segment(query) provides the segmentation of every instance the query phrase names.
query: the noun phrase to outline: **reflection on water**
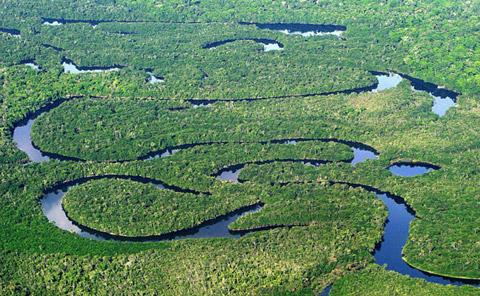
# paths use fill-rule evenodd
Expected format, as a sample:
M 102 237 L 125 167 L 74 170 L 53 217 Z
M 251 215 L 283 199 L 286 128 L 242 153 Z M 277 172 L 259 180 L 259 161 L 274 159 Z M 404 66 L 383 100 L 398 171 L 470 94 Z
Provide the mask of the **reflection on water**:
M 257 28 L 262 29 L 280 32 L 281 33 L 291 35 L 300 35 L 304 37 L 323 36 L 327 35 L 331 35 L 339 37 L 342 37 L 342 34 L 346 31 L 347 27 L 340 25 L 318 24 L 285 23 L 251 23 L 241 22 L 240 25 L 255 25 Z
M 266 52 L 283 50 L 284 46 L 284 45 L 277 41 L 272 39 L 260 38 L 238 38 L 234 39 L 227 39 L 219 41 L 208 43 L 202 46 L 202 48 L 207 49 L 214 49 L 220 46 L 230 43 L 238 41 L 253 41 L 257 43 L 263 44 L 265 53 Z
M 434 102 L 432 107 L 432 111 L 436 114 L 441 117 L 445 116 L 445 115 L 450 108 L 455 107 L 457 106 L 455 102 L 452 98 L 448 97 L 443 98 L 441 97 L 431 95 L 434 99 Z
M 279 32 L 289 35 L 300 35 L 304 37 L 324 36 L 329 35 L 335 36 L 341 38 L 344 32 L 344 31 L 337 30 L 330 32 L 309 31 L 301 32 L 303 31 L 291 31 L 286 29 L 284 30 L 276 30 Z
M 42 23 L 43 25 L 52 26 L 58 26 L 62 25 L 62 23 L 56 20 L 52 20 L 54 21 L 45 21 Z
M 96 239 L 98 240 L 102 238 L 98 236 L 84 231 L 83 231 L 70 220 L 65 213 L 62 206 L 62 202 L 65 191 L 61 190 L 56 190 L 45 195 L 42 200 L 42 209 L 44 214 L 50 222 L 52 222 L 59 228 L 79 235 L 86 238 Z
M 398 163 L 400 164 L 395 164 L 391 166 L 388 168 L 390 172 L 397 176 L 406 177 L 411 177 L 425 174 L 431 172 L 431 171 L 439 169 L 440 168 L 432 165 L 423 164 L 407 163 Z
M 31 128 L 35 120 L 36 119 L 30 119 L 24 124 L 16 127 L 13 132 L 13 139 L 18 149 L 19 149 L 27 154 L 30 161 L 35 162 L 41 162 L 49 160 L 48 156 L 43 155 L 41 151 L 33 146 L 31 135 Z
M 109 72 L 118 71 L 121 69 L 118 67 L 97 67 L 86 67 L 78 68 L 73 62 L 69 61 L 64 61 L 63 60 L 62 65 L 64 69 L 64 73 L 78 74 L 87 73 L 94 73 Z
M 227 167 L 217 172 L 215 176 L 217 180 L 230 182 L 233 183 L 239 183 L 239 174 L 247 164 L 254 164 L 259 165 L 277 162 L 299 162 L 308 166 L 317 167 L 331 161 L 307 159 L 278 159 L 276 160 L 267 160 L 248 162 Z M 295 145 L 300 141 L 304 142 L 307 141 L 334 142 L 339 142 L 350 147 L 353 153 L 353 157 L 350 163 L 353 166 L 368 160 L 373 160 L 378 158 L 377 154 L 373 149 L 359 143 L 349 143 L 334 139 L 285 139 L 283 140 L 276 140 L 272 143 L 287 145 Z
M 356 164 L 364 162 L 368 160 L 373 160 L 378 158 L 378 155 L 374 152 L 365 148 L 351 147 L 351 148 L 353 152 L 354 156 L 351 162 L 351 163 L 354 167 Z
M 40 69 L 40 67 L 36 64 L 33 62 L 26 62 L 22 64 L 24 64 L 24 65 L 29 67 L 33 69 L 34 70 L 39 71 Z
M 377 73 L 379 74 L 375 75 L 378 81 L 378 85 L 377 86 L 372 92 L 377 92 L 389 89 L 394 88 L 400 84 L 400 83 L 403 79 L 399 74 L 391 73 Z
M 416 91 L 424 91 L 428 92 L 433 99 L 432 112 L 433 112 L 440 117 L 442 117 L 446 114 L 449 109 L 456 106 L 457 97 L 459 96 L 459 93 L 449 90 L 445 88 L 429 82 L 403 74 L 402 76 L 410 81 L 412 86 L 412 89 Z
M 380 265 L 386 265 L 386 269 L 394 271 L 415 278 L 421 278 L 433 283 L 459 285 L 469 284 L 474 285 L 478 285 L 478 281 L 473 281 L 450 278 L 428 274 L 410 266 L 403 259 L 403 249 L 408 239 L 410 223 L 415 217 L 413 211 L 407 207 L 404 201 L 387 193 L 378 193 L 377 191 L 376 196 L 387 206 L 388 212 L 388 217 L 386 221 L 383 238 L 382 242 L 378 245 L 374 253 L 375 262 Z
M 82 237 L 97 240 L 111 240 L 126 241 L 149 242 L 193 238 L 238 238 L 249 232 L 231 231 L 228 226 L 241 217 L 247 214 L 256 212 L 262 209 L 263 205 L 259 204 L 243 207 L 232 212 L 207 221 L 197 226 L 191 228 L 157 236 L 130 237 L 115 235 L 95 230 L 85 226 L 77 224 L 69 219 L 63 208 L 62 203 L 65 193 L 74 186 L 80 185 L 89 181 L 89 179 L 83 179 L 71 185 L 60 188 L 46 193 L 41 200 L 42 210 L 44 214 L 50 222 L 56 225 L 60 229 L 74 233 Z M 156 183 L 151 184 L 160 190 L 167 190 L 162 184 Z
M 147 74 L 149 75 L 148 83 L 152 84 L 163 83 L 165 81 L 163 77 L 158 76 L 154 76 L 152 72 L 148 71 L 147 70 Z
M 225 170 L 220 172 L 220 173 L 216 178 L 221 181 L 227 181 L 233 183 L 239 183 L 239 180 L 238 180 L 240 172 L 243 170 L 244 166 L 242 166 L 242 167 L 230 170 Z
M 278 43 L 266 43 L 268 44 L 264 44 L 264 50 L 265 52 L 274 51 L 278 51 L 283 50 L 283 46 L 282 48 Z

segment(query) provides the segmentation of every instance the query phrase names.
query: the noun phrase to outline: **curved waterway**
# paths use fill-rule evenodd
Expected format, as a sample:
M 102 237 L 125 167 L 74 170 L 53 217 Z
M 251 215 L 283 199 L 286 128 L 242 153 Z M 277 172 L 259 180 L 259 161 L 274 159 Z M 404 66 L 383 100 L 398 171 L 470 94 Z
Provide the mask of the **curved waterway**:
M 28 60 L 24 60 L 20 61 L 20 64 L 22 64 L 26 66 L 31 68 L 36 71 L 40 71 L 41 69 L 39 65 L 35 63 L 35 60 L 33 59 L 26 59 Z
M 42 17 L 42 25 L 55 26 L 69 24 L 82 23 L 91 24 L 89 25 L 96 26 L 102 22 L 109 22 L 107 21 L 93 20 L 73 19 L 56 18 Z
M 390 72 L 389 74 L 376 71 L 369 71 L 376 76 L 379 81 L 378 91 L 390 88 L 388 87 L 383 89 L 379 86 L 382 84 L 381 79 L 384 86 L 392 85 L 396 86 L 404 79 L 408 80 L 411 85 L 412 90 L 419 92 L 426 92 L 433 98 L 432 108 L 432 112 L 442 118 L 451 108 L 456 107 L 457 98 L 460 94 L 456 92 L 426 81 L 401 73 Z
M 413 90 L 417 91 L 421 91 L 428 92 L 433 99 L 432 111 L 440 117 L 446 116 L 447 111 L 453 107 L 456 107 L 457 98 L 460 94 L 454 91 L 449 90 L 445 88 L 432 83 L 428 82 L 422 80 L 405 74 L 401 74 L 402 77 L 408 80 L 411 84 Z
M 415 268 L 409 265 L 403 258 L 403 249 L 408 239 L 410 223 L 416 217 L 415 212 L 406 202 L 403 198 L 381 190 L 371 186 L 339 181 L 330 181 L 330 185 L 340 184 L 356 188 L 361 188 L 372 193 L 386 205 L 388 212 L 388 216 L 384 228 L 384 233 L 382 239 L 377 245 L 373 253 L 376 263 L 380 265 L 385 265 L 387 270 L 391 270 L 410 277 L 423 279 L 429 282 L 447 285 L 471 285 L 480 286 L 480 280 L 471 280 L 440 276 L 428 273 Z
M 152 71 L 151 69 L 147 69 L 146 72 L 149 76 L 149 79 L 148 77 L 147 82 L 150 84 L 154 84 L 161 83 L 165 82 L 165 81 L 164 77 L 160 76 L 155 76 Z
M 412 84 L 412 90 L 427 92 L 433 99 L 432 112 L 442 118 L 449 109 L 456 106 L 457 97 L 461 94 L 436 85 L 402 73 L 389 72 L 369 71 L 375 77 L 377 81 L 369 86 L 343 90 L 317 93 L 297 94 L 266 97 L 243 98 L 233 99 L 186 99 L 194 108 L 203 107 L 207 107 L 216 102 L 251 102 L 259 100 L 276 99 L 303 98 L 317 96 L 324 96 L 341 94 L 368 93 L 375 93 L 394 88 L 400 84 L 404 78 Z M 110 67 L 79 67 L 71 60 L 63 58 L 62 65 L 64 69 L 64 73 L 80 74 L 85 73 L 94 73 L 118 71 L 125 66 L 121 65 L 114 65 Z M 222 44 L 239 40 L 253 40 L 259 42 L 275 42 L 277 43 L 264 43 L 265 51 L 283 49 L 283 44 L 277 42 L 275 40 L 265 39 L 245 38 L 247 39 L 235 39 L 216 42 L 205 45 L 208 48 L 213 48 Z M 148 78 L 147 83 L 154 84 L 164 82 L 164 78 L 159 76 L 154 76 L 152 72 L 147 69 Z M 34 68 L 37 66 L 28 62 L 29 66 Z M 45 46 L 51 47 L 52 46 L 43 44 Z
M 239 179 L 239 175 L 242 170 L 248 165 L 261 165 L 280 162 L 301 163 L 305 165 L 314 166 L 312 167 L 317 167 L 323 164 L 330 163 L 332 162 L 327 160 L 307 159 L 276 159 L 272 160 L 267 160 L 255 161 L 247 162 L 226 167 L 220 170 L 216 173 L 214 175 L 218 180 L 223 181 L 227 181 L 233 183 L 241 183 L 244 181 Z
M 191 21 L 170 21 L 148 20 L 143 20 L 113 19 L 67 19 L 63 18 L 42 17 L 42 25 L 52 26 L 71 24 L 89 24 L 94 28 L 103 23 L 123 23 L 130 24 L 149 23 L 170 25 L 171 24 L 224 24 L 232 24 L 227 22 L 221 22 L 211 21 L 207 22 Z
M 440 167 L 429 163 L 415 162 L 399 162 L 395 163 L 388 167 L 389 171 L 393 174 L 397 176 L 406 177 L 412 177 L 425 174 L 435 170 L 439 170 Z
M 309 139 L 307 138 L 290 138 L 292 139 L 271 140 L 270 143 L 291 145 L 295 145 L 299 142 L 309 142 L 313 141 L 320 142 L 334 142 L 343 144 L 349 146 L 353 153 L 353 158 L 347 162 L 354 166 L 360 163 L 378 158 L 378 152 L 373 148 L 367 145 L 361 143 L 336 139 L 326 138 Z M 317 159 L 277 159 L 273 160 L 266 160 L 246 162 L 244 163 L 232 165 L 221 169 L 212 175 L 221 181 L 227 181 L 233 183 L 242 183 L 242 180 L 239 179 L 239 175 L 246 165 L 260 165 L 278 162 L 287 162 L 302 163 L 308 166 L 318 167 L 323 164 L 332 163 L 332 161 Z
M 63 60 L 62 58 L 62 65 L 64 69 L 64 73 L 78 74 L 87 73 L 94 73 L 109 72 L 118 71 L 125 66 L 117 65 L 116 65 L 109 67 L 81 67 L 77 66 L 74 62 L 68 59 L 64 58 Z
M 376 197 L 383 202 L 386 207 L 388 212 L 388 216 L 385 223 L 382 239 L 374 249 L 373 254 L 376 263 L 380 265 L 385 265 L 387 269 L 414 278 L 424 279 L 429 282 L 445 285 L 454 285 L 458 286 L 465 285 L 469 285 L 480 286 L 480 280 L 472 280 L 448 277 L 440 276 L 425 272 L 411 266 L 403 260 L 403 249 L 408 239 L 410 223 L 415 217 L 415 211 L 407 204 L 403 198 L 367 185 L 338 181 L 329 181 L 330 185 L 340 184 L 356 188 L 361 188 L 369 192 L 374 193 Z M 332 286 L 329 286 L 320 294 L 325 296 L 329 295 Z M 291 183 L 284 183 L 281 185 L 287 185 Z
M 0 33 L 3 33 L 8 35 L 12 37 L 20 38 L 21 36 L 21 34 L 20 30 L 10 28 L 6 28 L 0 27 Z
M 35 163 L 47 161 L 51 158 L 61 160 L 68 160 L 81 161 L 80 159 L 42 151 L 35 146 L 31 138 L 31 129 L 35 121 L 40 115 L 49 111 L 57 107 L 63 103 L 70 100 L 84 98 L 80 96 L 71 96 L 73 97 L 59 99 L 50 103 L 48 103 L 43 107 L 34 112 L 29 113 L 24 119 L 16 123 L 13 130 L 12 136 L 13 140 L 16 145 L 18 149 L 26 153 L 30 161 Z
M 374 75 L 377 81 L 369 86 L 350 89 L 337 91 L 323 92 L 319 93 L 297 94 L 279 96 L 261 97 L 230 99 L 188 99 L 187 101 L 194 107 L 207 107 L 217 102 L 251 102 L 260 100 L 277 99 L 302 98 L 317 96 L 324 96 L 341 94 L 368 93 L 368 92 L 375 93 L 394 88 L 402 81 L 402 77 L 398 74 L 389 72 L 389 73 L 374 71 L 369 72 Z
M 166 157 L 170 156 L 183 150 L 199 146 L 227 144 L 281 144 L 294 145 L 300 142 L 333 142 L 343 144 L 349 146 L 352 150 L 354 156 L 350 161 L 352 165 L 371 159 L 376 159 L 378 156 L 378 152 L 372 147 L 362 143 L 353 141 L 349 141 L 333 138 L 284 138 L 282 139 L 278 139 L 266 141 L 252 142 L 209 142 L 186 144 L 170 147 L 157 151 L 153 151 L 144 156 L 137 158 L 137 160 L 149 160 Z M 315 160 L 296 160 L 299 162 L 305 161 L 309 164 L 314 165 Z
M 304 37 L 323 36 L 328 35 L 332 35 L 340 38 L 347 28 L 343 25 L 323 24 L 314 24 L 292 23 L 256 23 L 240 22 L 241 25 L 255 25 L 258 29 L 276 31 L 284 34 L 291 35 L 300 35 Z
M 42 22 L 43 25 L 52 26 L 59 26 L 64 24 L 56 20 L 46 20 Z
M 388 72 L 370 71 L 371 74 L 374 75 L 377 81 L 369 86 L 344 90 L 318 93 L 298 94 L 278 96 L 249 98 L 229 99 L 192 99 L 186 100 L 195 107 L 207 107 L 217 102 L 243 102 L 241 101 L 251 102 L 259 100 L 276 99 L 303 98 L 317 96 L 324 96 L 342 94 L 376 93 L 397 87 L 404 79 L 408 80 L 412 86 L 412 90 L 420 92 L 427 92 L 433 99 L 431 111 L 439 117 L 443 117 L 451 108 L 456 106 L 457 98 L 460 94 L 456 92 L 443 88 L 432 83 L 421 80 L 402 73 Z
M 228 228 L 230 224 L 246 214 L 257 212 L 263 207 L 263 203 L 257 203 L 240 208 L 226 214 L 205 221 L 197 226 L 168 233 L 156 236 L 122 236 L 96 230 L 80 224 L 69 218 L 62 205 L 63 197 L 72 187 L 80 185 L 93 180 L 106 179 L 118 179 L 129 180 L 145 184 L 150 184 L 160 190 L 172 190 L 176 192 L 190 193 L 195 194 L 211 194 L 207 192 L 199 192 L 194 190 L 181 188 L 166 184 L 158 180 L 135 176 L 121 175 L 104 175 L 100 176 L 96 176 L 80 178 L 72 181 L 61 183 L 46 191 L 41 199 L 42 210 L 47 219 L 61 229 L 67 231 L 74 233 L 82 237 L 98 240 L 110 240 L 140 242 L 151 242 L 180 239 L 195 238 L 213 238 L 217 237 L 230 238 L 238 238 L 250 232 L 257 231 L 257 229 L 236 231 Z
M 219 41 L 208 43 L 202 46 L 202 48 L 207 49 L 213 49 L 226 44 L 238 41 L 251 41 L 262 44 L 264 47 L 264 52 L 283 50 L 284 46 L 283 44 L 277 41 L 272 39 L 260 38 L 237 38 L 235 39 L 227 39 Z
M 62 201 L 65 194 L 70 188 L 92 180 L 107 178 L 127 179 L 133 181 L 151 184 L 161 190 L 171 190 L 196 194 L 210 194 L 206 192 L 200 192 L 169 185 L 157 180 L 134 176 L 112 175 L 87 177 L 59 184 L 46 191 L 40 200 L 45 216 L 59 228 L 75 233 L 82 237 L 101 240 L 137 241 L 142 242 L 192 238 L 201 238 L 224 237 L 237 238 L 248 233 L 282 227 L 295 227 L 287 225 L 274 225 L 239 231 L 232 231 L 227 226 L 244 215 L 259 211 L 264 206 L 261 202 L 243 207 L 231 212 L 206 221 L 194 227 L 157 236 L 129 237 L 115 235 L 89 228 L 69 219 L 62 206 Z M 421 278 L 433 283 L 459 285 L 480 285 L 480 280 L 469 280 L 433 275 L 410 266 L 403 259 L 402 254 L 403 248 L 408 239 L 410 222 L 415 218 L 415 212 L 403 199 L 390 193 L 367 185 L 338 181 L 330 181 L 331 185 L 338 184 L 361 188 L 375 194 L 386 206 L 388 210 L 388 219 L 386 220 L 383 238 L 377 245 L 373 253 L 376 263 L 383 265 L 388 269 L 415 278 Z M 19 149 L 26 153 L 32 162 L 41 162 L 54 158 L 62 160 L 82 161 L 79 159 L 43 152 L 34 146 L 31 140 L 30 132 L 33 122 L 39 115 L 56 107 L 68 100 L 80 97 L 71 97 L 52 102 L 35 112 L 31 113 L 23 120 L 15 124 L 13 131 L 13 138 Z M 332 141 L 348 145 L 352 148 L 354 156 L 350 162 L 353 166 L 368 159 L 377 159 L 377 152 L 371 147 L 360 143 L 336 139 L 298 139 L 282 139 L 260 142 L 265 143 L 294 145 L 300 141 Z M 164 149 L 159 152 L 151 153 L 143 159 L 169 156 L 180 150 L 202 145 L 221 144 L 221 142 L 211 143 L 188 144 Z M 448 91 L 431 84 L 422 84 L 410 77 L 414 88 L 429 91 L 432 96 L 453 96 L 454 92 Z M 399 83 L 398 77 L 394 74 L 382 73 L 385 79 L 378 82 L 370 91 L 376 90 L 380 91 Z M 422 163 L 397 163 L 388 168 L 392 170 L 396 166 L 403 170 L 405 166 L 427 166 Z M 279 160 L 302 162 L 315 166 L 327 162 L 322 160 Z M 414 173 L 419 174 L 435 168 L 431 165 L 423 171 Z
M 50 44 L 44 43 L 42 43 L 42 46 L 46 48 L 51 49 L 57 52 L 61 52 L 65 50 L 64 49 L 59 47 L 54 46 Z

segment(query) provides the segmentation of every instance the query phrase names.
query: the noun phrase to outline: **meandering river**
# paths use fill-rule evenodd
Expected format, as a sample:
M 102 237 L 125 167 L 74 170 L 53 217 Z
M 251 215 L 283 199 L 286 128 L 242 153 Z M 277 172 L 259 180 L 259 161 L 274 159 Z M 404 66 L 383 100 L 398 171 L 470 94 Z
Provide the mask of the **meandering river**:
M 69 218 L 62 206 L 62 200 L 66 192 L 71 188 L 93 180 L 108 178 L 124 179 L 153 185 L 159 190 L 171 190 L 196 194 L 211 194 L 166 184 L 159 180 L 145 178 L 136 176 L 118 175 L 104 175 L 87 177 L 59 184 L 45 191 L 40 200 L 43 212 L 49 221 L 61 229 L 75 233 L 80 236 L 87 238 L 101 240 L 140 241 L 155 241 L 190 238 L 204 238 L 223 237 L 238 238 L 249 233 L 283 227 L 294 227 L 287 225 L 275 225 L 240 231 L 232 231 L 228 226 L 244 215 L 260 211 L 264 205 L 260 202 L 237 209 L 231 212 L 208 220 L 194 227 L 157 236 L 137 237 L 130 237 L 120 236 L 99 231 L 77 223 Z M 415 218 L 415 211 L 407 204 L 403 198 L 365 184 L 355 184 L 331 179 L 330 185 L 339 184 L 345 186 L 361 188 L 372 193 L 386 205 L 388 212 L 388 218 L 385 224 L 383 238 L 378 244 L 373 254 L 376 262 L 381 265 L 386 265 L 387 269 L 415 278 L 421 278 L 431 282 L 442 284 L 462 285 L 466 284 L 479 285 L 480 281 L 476 280 L 467 280 L 433 275 L 422 271 L 411 266 L 403 260 L 402 251 L 408 239 L 410 222 Z M 80 99 L 80 97 L 73 97 L 52 102 L 16 124 L 13 130 L 13 139 L 19 149 L 25 152 L 33 163 L 47 161 L 52 158 L 62 160 L 83 161 L 75 158 L 44 152 L 33 144 L 31 137 L 31 127 L 39 115 L 50 110 L 71 99 Z M 377 92 L 394 87 L 404 79 L 408 79 L 416 90 L 428 91 L 433 96 L 456 98 L 457 94 L 408 76 L 401 74 L 374 72 L 379 82 L 363 91 Z M 260 142 L 266 144 L 294 145 L 301 141 L 336 142 L 347 145 L 351 148 L 354 156 L 349 162 L 354 166 L 366 161 L 374 161 L 378 156 L 378 152 L 372 147 L 361 143 L 338 139 L 282 139 Z M 221 180 L 226 180 L 239 183 L 238 176 L 242 168 L 247 164 L 253 164 L 260 165 L 277 161 L 290 162 L 301 162 L 307 165 L 317 166 L 330 162 L 322 159 L 274 159 L 234 165 L 220 170 L 212 174 Z M 396 163 L 388 168 L 393 174 L 405 177 L 411 177 L 429 172 L 440 168 L 434 165 L 422 163 Z M 202 143 L 187 144 L 166 148 L 161 151 L 151 153 L 139 159 L 146 160 L 159 157 L 167 157 L 181 150 L 200 145 L 216 145 L 224 142 Z M 289 186 L 285 182 L 282 186 Z

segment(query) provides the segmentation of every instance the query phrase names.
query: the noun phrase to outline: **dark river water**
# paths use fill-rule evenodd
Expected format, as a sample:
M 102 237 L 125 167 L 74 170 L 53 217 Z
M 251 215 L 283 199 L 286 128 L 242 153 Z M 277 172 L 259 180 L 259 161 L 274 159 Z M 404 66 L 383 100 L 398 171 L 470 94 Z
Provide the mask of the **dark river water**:
M 237 38 L 235 39 L 227 39 L 219 41 L 208 43 L 204 45 L 203 46 L 204 49 L 213 49 L 226 44 L 238 41 L 251 41 L 262 44 L 264 46 L 264 50 L 265 52 L 274 51 L 278 51 L 284 49 L 284 45 L 276 40 L 263 38 Z
M 43 212 L 49 221 L 53 223 L 60 229 L 71 232 L 86 238 L 101 240 L 135 241 L 139 242 L 194 238 L 210 238 L 221 237 L 238 238 L 248 233 L 282 227 L 293 227 L 286 225 L 279 225 L 241 231 L 231 231 L 228 226 L 242 216 L 260 211 L 264 205 L 260 202 L 243 207 L 236 210 L 208 220 L 194 227 L 156 236 L 138 237 L 129 237 L 114 235 L 96 230 L 77 223 L 69 218 L 62 206 L 62 200 L 66 192 L 73 186 L 77 186 L 92 180 L 107 178 L 127 179 L 136 182 L 150 184 L 160 190 L 171 190 L 196 194 L 211 194 L 207 192 L 199 192 L 166 184 L 160 181 L 136 176 L 108 175 L 104 176 L 88 177 L 60 184 L 45 191 L 40 200 Z M 364 184 L 354 184 L 338 181 L 331 181 L 332 184 L 343 184 L 349 186 L 362 188 L 372 193 L 385 204 L 388 210 L 388 218 L 386 222 L 382 241 L 378 243 L 373 255 L 377 264 L 386 265 L 387 269 L 415 278 L 421 278 L 431 282 L 442 284 L 462 285 L 466 284 L 478 285 L 479 281 L 459 279 L 432 275 L 412 267 L 405 262 L 402 257 L 402 250 L 408 238 L 410 222 L 415 218 L 415 213 L 402 198 Z M 78 96 L 55 101 L 38 110 L 16 124 L 13 130 L 13 139 L 19 149 L 25 152 L 32 162 L 42 162 L 51 159 L 82 161 L 75 158 L 43 152 L 32 143 L 30 132 L 36 118 L 41 114 L 50 110 L 71 99 L 80 99 Z M 402 74 L 376 72 L 378 83 L 368 91 L 376 92 L 395 87 L 403 79 L 408 79 L 415 90 L 429 92 L 433 97 L 448 98 L 454 101 L 458 94 L 439 87 Z M 260 143 L 294 145 L 300 141 L 308 141 L 337 142 L 347 145 L 352 149 L 353 157 L 349 162 L 353 166 L 369 160 L 373 162 L 378 156 L 378 152 L 373 148 L 364 144 L 350 141 L 335 139 L 279 139 Z M 395 175 L 405 177 L 415 177 L 440 168 L 432 164 L 420 163 L 396 163 L 387 168 Z M 241 170 L 247 164 L 238 164 L 219 170 L 214 176 L 221 180 L 226 180 L 232 182 L 240 182 L 238 178 Z M 150 153 L 142 159 L 146 160 L 158 157 L 167 157 L 181 150 L 200 145 L 211 145 L 217 143 L 186 144 L 163 149 L 162 151 Z M 259 165 L 277 161 L 301 162 L 311 166 L 318 166 L 328 162 L 324 160 L 306 159 L 281 159 L 250 163 Z M 442 109 L 433 103 L 432 110 Z M 94 71 L 99 69 L 81 69 L 78 71 Z M 445 114 L 443 108 L 439 115 Z

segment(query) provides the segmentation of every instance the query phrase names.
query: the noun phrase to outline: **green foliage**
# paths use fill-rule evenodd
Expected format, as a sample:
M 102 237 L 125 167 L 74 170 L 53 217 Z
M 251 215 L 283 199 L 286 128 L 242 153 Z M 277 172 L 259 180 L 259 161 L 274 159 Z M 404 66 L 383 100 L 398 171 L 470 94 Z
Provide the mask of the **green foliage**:
M 370 295 L 374 296 L 401 295 L 423 295 L 427 296 L 432 295 L 449 295 L 453 296 L 460 295 L 478 295 L 478 288 L 465 286 L 461 287 L 436 285 L 422 280 L 414 280 L 391 271 L 387 271 L 377 266 L 370 266 L 361 271 L 350 274 L 336 282 L 331 291 L 331 296 L 348 295 Z
M 37 1 L 33 4 L 26 0 L 13 3 L 2 2 L 0 26 L 21 29 L 23 38 L 1 43 L 2 62 L 11 65 L 25 59 L 35 57 L 50 68 L 59 66 L 60 56 L 66 55 L 81 65 L 110 65 L 114 63 L 126 64 L 135 69 L 152 68 L 174 80 L 172 87 L 164 86 L 182 97 L 196 97 L 200 94 L 233 97 L 249 91 L 248 95 L 267 95 L 280 89 L 306 88 L 298 81 L 306 82 L 315 77 L 324 79 L 338 72 L 333 66 L 367 69 L 395 69 L 468 94 L 478 94 L 479 54 L 476 43 L 480 36 L 477 26 L 479 19 L 479 4 L 475 0 L 456 3 L 445 1 L 379 3 L 374 1 L 286 1 L 279 2 L 263 1 L 169 1 L 118 1 L 105 3 L 97 1 Z M 331 38 L 312 38 L 306 40 L 302 37 L 286 38 L 283 34 L 257 30 L 254 26 L 238 26 L 237 21 L 264 22 L 336 23 L 347 26 L 346 40 Z M 218 55 L 216 51 L 203 52 L 198 46 L 206 42 L 233 37 L 275 37 L 287 46 L 281 54 L 246 51 L 244 46 L 235 51 L 230 47 Z M 85 23 L 75 23 L 62 26 L 49 27 L 41 24 L 40 16 L 87 20 L 113 20 L 128 21 L 100 23 L 96 29 Z M 215 87 L 202 90 L 201 71 L 203 67 L 210 67 Z M 61 53 L 44 48 L 41 43 L 51 43 L 66 50 Z M 319 66 L 327 66 L 317 61 L 330 63 L 327 76 L 319 76 Z M 250 65 L 237 63 L 242 55 L 252 61 Z M 235 74 L 249 73 L 244 81 L 236 81 Z M 266 76 L 277 75 L 275 83 L 269 83 Z M 302 67 L 301 80 L 292 70 Z M 118 32 L 135 32 L 137 35 L 122 35 Z M 289 60 L 289 64 L 282 64 L 285 57 Z M 76 42 L 78 36 L 86 42 Z M 261 71 L 266 66 L 270 72 Z M 314 88 L 323 87 L 323 82 Z
M 24 0 L 0 2 L 0 27 L 21 30 L 21 38 L 0 33 L 0 212 L 0 295 L 130 295 L 134 294 L 193 295 L 313 295 L 335 281 L 332 295 L 476 295 L 478 289 L 467 287 L 445 287 L 402 276 L 375 266 L 370 252 L 381 237 L 385 213 L 380 203 L 364 190 L 325 185 L 325 179 L 368 184 L 404 197 L 417 213 L 403 254 L 408 262 L 420 269 L 451 276 L 480 278 L 478 228 L 480 105 L 478 98 L 480 86 L 478 39 L 479 3 L 475 1 L 272 1 L 94 0 L 77 1 Z M 297 226 L 258 232 L 238 239 L 207 239 L 152 243 L 128 243 L 86 240 L 48 223 L 38 202 L 44 191 L 59 183 L 87 176 L 117 174 L 154 178 L 176 186 L 211 192 L 210 196 L 175 193 L 128 181 L 112 180 L 92 181 L 72 189 L 64 199 L 68 214 L 81 223 L 109 232 L 127 235 L 159 234 L 191 226 L 259 200 L 265 203 L 263 211 L 243 217 L 230 227 L 242 229 L 281 224 Z M 412 92 L 407 82 L 394 89 L 374 94 L 273 98 L 251 102 L 220 102 L 206 108 L 191 108 L 188 99 L 270 97 L 326 92 L 368 86 L 375 80 L 367 71 L 393 69 L 462 92 L 457 106 L 441 119 L 430 112 L 432 98 L 426 94 Z M 33 127 L 33 142 L 45 151 L 83 158 L 88 162 L 53 161 L 26 165 L 27 159 L 13 144 L 11 131 L 16 122 L 49 103 L 76 95 L 85 97 L 67 102 L 39 117 Z M 332 36 L 305 38 L 238 24 L 238 21 L 270 22 L 334 23 L 348 26 L 343 40 Z M 377 148 L 381 158 L 352 167 L 347 161 L 353 154 L 346 145 L 316 141 L 288 144 L 259 143 L 276 138 L 335 138 L 362 142 Z M 261 165 L 247 165 L 241 173 L 242 185 L 215 180 L 214 173 L 226 166 L 256 161 L 309 158 L 336 161 L 315 168 L 296 162 L 277 162 Z M 405 179 L 393 176 L 385 169 L 393 162 L 404 160 L 431 162 L 443 168 L 423 176 Z M 264 52 L 261 45 L 250 42 L 236 42 L 210 50 L 201 49 L 203 44 L 230 38 L 271 38 L 285 45 L 283 52 Z M 119 72 L 74 75 L 62 73 L 61 62 L 65 56 L 80 66 L 126 65 Z M 162 159 L 135 161 L 139 156 L 171 146 L 215 141 L 229 143 L 196 146 Z M 53 27 L 42 25 L 42 17 L 91 20 L 120 20 L 99 23 L 94 29 L 89 23 L 73 23 Z M 163 83 L 147 84 L 147 68 L 166 79 Z M 43 68 L 37 72 L 19 63 L 31 58 Z M 271 186 L 271 182 L 307 181 L 309 185 Z
M 411 128 L 426 125 L 436 117 L 429 112 L 431 100 L 419 95 L 419 100 L 412 100 L 413 93 L 405 86 L 389 93 L 389 100 L 377 95 L 368 96 L 369 99 L 355 99 L 356 95 L 279 100 L 275 99 L 250 102 L 219 102 L 207 108 L 192 108 L 176 111 L 163 110 L 157 103 L 140 104 L 137 99 L 125 99 L 113 106 L 119 99 L 87 101 L 78 100 L 66 103 L 39 118 L 35 123 L 33 129 L 33 139 L 36 144 L 46 151 L 93 160 L 116 160 L 133 159 L 149 152 L 176 145 L 207 142 L 255 142 L 286 138 L 333 138 L 348 139 L 355 138 L 365 142 L 380 135 L 378 131 L 379 120 L 382 120 L 383 134 L 389 131 L 396 131 L 398 127 Z M 399 109 L 418 114 L 412 118 L 399 119 L 395 112 Z M 399 96 L 393 104 L 387 105 L 387 101 L 392 101 L 394 96 Z M 397 126 L 389 125 L 390 120 L 396 120 Z M 355 130 L 356 124 L 362 124 L 362 129 Z M 345 100 L 353 102 L 345 106 Z M 386 107 L 375 106 L 376 102 Z
M 81 224 L 109 233 L 126 236 L 138 236 L 157 235 L 183 228 L 192 227 L 209 217 L 215 217 L 217 213 L 211 211 L 219 201 L 203 195 L 197 196 L 190 194 L 178 193 L 173 191 L 156 189 L 153 185 L 142 184 L 124 180 L 106 180 L 91 181 L 82 186 L 75 187 L 66 194 L 63 205 L 69 217 Z
M 357 227 L 356 232 L 370 231 L 369 221 L 374 217 L 379 217 L 375 225 L 382 225 L 386 217 L 382 212 L 383 205 L 379 201 L 374 199 L 374 195 L 358 189 L 346 190 L 344 186 L 326 187 L 316 184 L 314 185 L 292 185 L 272 188 L 265 196 L 266 196 L 262 201 L 266 203 L 265 207 L 259 212 L 254 215 L 248 215 L 241 218 L 230 226 L 234 229 L 245 229 L 271 225 L 318 225 L 322 227 L 330 227 L 331 223 L 335 224 L 337 223 L 350 225 Z M 371 208 L 373 204 L 376 208 Z

